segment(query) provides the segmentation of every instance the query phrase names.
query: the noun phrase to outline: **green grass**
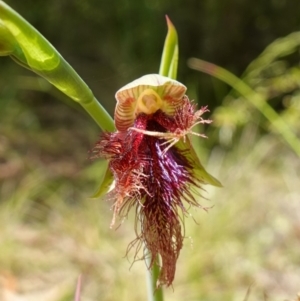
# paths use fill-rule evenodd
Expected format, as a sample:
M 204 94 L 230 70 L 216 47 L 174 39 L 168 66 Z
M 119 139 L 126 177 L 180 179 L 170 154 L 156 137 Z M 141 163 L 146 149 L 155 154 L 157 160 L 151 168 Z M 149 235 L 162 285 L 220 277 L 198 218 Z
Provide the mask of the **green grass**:
M 31 92 L 20 91 L 17 100 L 4 94 L 0 101 L 11 103 L 1 110 L 0 145 L 0 295 L 2 301 L 24 300 L 28 301 L 41 300 L 58 301 L 73 300 L 77 277 L 83 274 L 82 300 L 131 300 L 146 300 L 145 264 L 139 260 L 131 267 L 134 251 L 125 256 L 128 243 L 134 239 L 132 215 L 116 230 L 111 230 L 109 226 L 112 215 L 109 202 L 87 198 L 93 193 L 102 170 L 100 162 L 90 163 L 87 152 L 97 138 L 98 132 L 83 114 L 52 101 L 51 108 L 45 99 L 34 103 L 34 109 L 29 110 Z M 293 300 L 299 291 L 300 275 L 299 245 L 300 229 L 299 217 L 300 173 L 300 159 L 281 142 L 275 134 L 260 135 L 253 123 L 242 129 L 240 137 L 231 148 L 214 147 L 211 152 L 202 154 L 209 159 L 205 163 L 209 171 L 222 181 L 224 188 L 216 189 L 208 186 L 205 195 L 209 200 L 199 200 L 206 206 L 213 206 L 208 213 L 200 210 L 191 211 L 192 217 L 186 219 L 186 242 L 178 261 L 176 278 L 173 287 L 165 290 L 165 300 L 184 301 L 244 300 L 250 288 L 248 300 Z M 207 145 L 210 141 L 202 140 L 202 147 Z M 49 115 L 55 121 L 51 124 Z

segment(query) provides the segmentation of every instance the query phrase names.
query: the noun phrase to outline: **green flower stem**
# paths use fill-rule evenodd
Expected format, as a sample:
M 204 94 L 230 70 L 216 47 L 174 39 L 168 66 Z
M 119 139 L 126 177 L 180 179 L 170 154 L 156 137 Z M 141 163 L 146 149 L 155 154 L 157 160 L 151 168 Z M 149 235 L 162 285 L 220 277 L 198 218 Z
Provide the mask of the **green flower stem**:
M 211 63 L 195 58 L 191 58 L 188 62 L 189 67 L 196 70 L 209 74 L 223 81 L 229 85 L 243 96 L 269 120 L 272 125 L 278 133 L 294 151 L 300 158 L 300 142 L 296 135 L 289 127 L 286 123 L 276 112 L 260 94 L 256 92 L 243 81 L 230 72 L 225 69 Z
M 163 292 L 162 287 L 157 288 L 157 280 L 159 276 L 160 270 L 160 268 L 156 262 L 155 262 L 151 270 L 147 269 L 147 287 L 148 297 L 148 301 L 163 301 Z M 151 258 L 147 256 L 146 261 L 147 266 L 150 266 L 151 260 Z
M 15 11 L 5 3 L 0 0 L 0 56 L 9 55 L 11 58 L 22 66 L 36 73 L 44 78 L 69 97 L 80 104 L 91 116 L 102 129 L 108 131 L 114 131 L 115 129 L 113 120 L 97 100 L 90 89 L 75 71 L 63 58 L 53 46 L 32 26 Z

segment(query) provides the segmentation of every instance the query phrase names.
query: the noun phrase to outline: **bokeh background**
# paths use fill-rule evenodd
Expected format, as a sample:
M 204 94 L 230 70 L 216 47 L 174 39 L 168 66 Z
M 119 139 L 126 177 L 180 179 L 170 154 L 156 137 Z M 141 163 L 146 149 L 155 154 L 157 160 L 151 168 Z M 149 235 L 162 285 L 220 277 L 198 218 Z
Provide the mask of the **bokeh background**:
M 75 0 L 23 0 L 5 1 L 21 14 L 49 40 L 90 86 L 96 96 L 112 115 L 115 104 L 114 94 L 120 87 L 145 74 L 158 72 L 162 49 L 166 33 L 165 14 L 169 15 L 179 33 L 180 51 L 178 79 L 188 87 L 188 96 L 202 105 L 209 105 L 214 123 L 207 128 L 201 128 L 210 138 L 194 140 L 195 147 L 206 168 L 224 184 L 222 189 L 206 187 L 205 199 L 198 200 L 205 206 L 212 206 L 208 213 L 193 209 L 191 218 L 186 219 L 186 242 L 178 261 L 176 278 L 173 287 L 165 290 L 165 300 L 208 300 L 295 300 L 300 290 L 300 150 L 294 150 L 285 142 L 284 135 L 275 130 L 276 119 L 271 122 L 251 104 L 251 95 L 241 95 L 219 80 L 193 69 L 191 58 L 200 58 L 221 66 L 238 76 L 272 107 L 298 137 L 300 133 L 300 70 L 299 66 L 300 24 L 300 2 L 296 0 L 249 1 L 233 0 L 165 0 L 117 1 Z M 0 59 L 0 301 L 59 301 L 72 300 L 78 275 L 83 275 L 82 301 L 103 300 L 146 300 L 145 265 L 141 260 L 133 264 L 134 251 L 126 255 L 127 245 L 134 239 L 133 216 L 129 216 L 117 230 L 109 230 L 112 214 L 109 201 L 89 199 L 97 187 L 104 168 L 104 161 L 90 162 L 88 152 L 97 140 L 100 131 L 83 110 L 42 79 L 17 65 L 10 58 L 4 57 Z

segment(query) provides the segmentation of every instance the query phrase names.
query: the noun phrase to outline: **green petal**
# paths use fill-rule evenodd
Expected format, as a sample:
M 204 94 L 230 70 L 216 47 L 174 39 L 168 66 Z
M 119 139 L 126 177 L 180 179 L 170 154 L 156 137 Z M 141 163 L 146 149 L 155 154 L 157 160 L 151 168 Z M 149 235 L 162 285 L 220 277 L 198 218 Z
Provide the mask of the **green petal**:
M 166 17 L 167 21 L 168 31 L 165 41 L 161 61 L 159 72 L 160 75 L 167 76 L 173 79 L 176 79 L 177 75 L 178 55 L 178 37 L 176 29 L 168 17 L 167 15 Z
M 90 197 L 92 198 L 97 198 L 101 197 L 106 194 L 109 190 L 114 180 L 113 175 L 108 167 L 106 167 L 106 171 L 104 175 L 100 182 L 100 184 L 98 188 L 95 193 Z
M 201 163 L 188 137 L 186 137 L 186 142 L 184 143 L 181 139 L 176 145 L 180 150 L 184 151 L 184 154 L 187 158 L 192 164 L 193 168 L 193 171 L 196 177 L 202 181 L 204 182 L 202 183 L 208 184 L 219 187 L 223 187 L 219 180 L 218 180 L 207 172 Z

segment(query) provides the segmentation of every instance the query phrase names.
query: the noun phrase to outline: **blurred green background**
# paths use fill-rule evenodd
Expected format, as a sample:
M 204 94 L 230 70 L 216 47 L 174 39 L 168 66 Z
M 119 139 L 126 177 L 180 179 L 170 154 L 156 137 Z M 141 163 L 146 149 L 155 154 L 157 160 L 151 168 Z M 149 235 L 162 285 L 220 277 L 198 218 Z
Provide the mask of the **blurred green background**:
M 165 13 L 171 18 L 179 33 L 180 53 L 178 79 L 188 87 L 188 96 L 202 105 L 209 105 L 214 123 L 207 128 L 202 128 L 210 139 L 195 139 L 194 144 L 206 168 L 224 184 L 222 189 L 206 187 L 205 199 L 199 201 L 206 206 L 213 206 L 208 213 L 199 210 L 191 212 L 193 218 L 186 219 L 186 242 L 178 261 L 176 277 L 173 288 L 165 289 L 165 300 L 275 300 L 294 300 L 300 290 L 300 159 L 275 129 L 276 120 L 268 121 L 246 98 L 221 81 L 192 69 L 192 57 L 210 61 L 227 69 L 239 77 L 272 107 L 298 137 L 300 133 L 300 89 L 299 46 L 300 2 L 295 0 L 252 1 L 230 0 L 208 0 L 170 1 L 144 0 L 138 1 L 54 0 L 50 1 L 34 0 L 21 1 L 13 0 L 7 2 L 44 35 L 85 80 L 101 103 L 113 114 L 115 103 L 114 94 L 120 87 L 145 74 L 158 72 L 161 54 L 166 31 Z M 146 300 L 145 266 L 143 262 L 137 262 L 131 267 L 134 251 L 125 256 L 128 243 L 134 239 L 132 215 L 116 231 L 108 229 L 112 215 L 109 201 L 88 199 L 95 190 L 103 171 L 103 161 L 90 162 L 88 152 L 98 139 L 99 129 L 83 110 L 42 79 L 17 65 L 6 56 L 0 59 L 0 301 L 59 301 L 72 300 L 78 275 L 83 274 L 82 300 Z

